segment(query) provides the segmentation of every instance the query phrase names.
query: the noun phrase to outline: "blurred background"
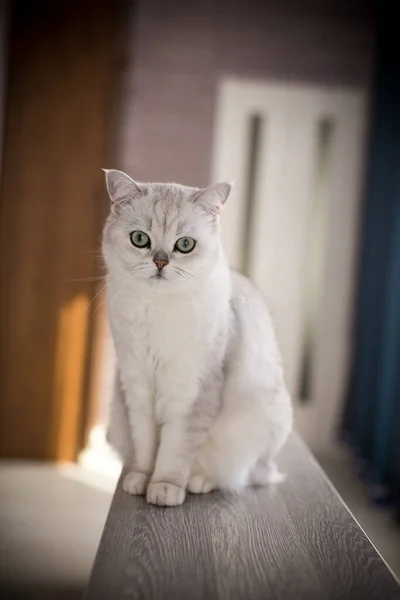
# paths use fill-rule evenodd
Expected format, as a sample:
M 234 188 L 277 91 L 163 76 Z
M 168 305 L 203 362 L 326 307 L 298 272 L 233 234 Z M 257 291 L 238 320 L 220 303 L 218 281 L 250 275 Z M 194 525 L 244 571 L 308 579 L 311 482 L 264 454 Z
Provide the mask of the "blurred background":
M 161 180 L 199 186 L 226 179 L 235 181 L 234 193 L 222 215 L 223 241 L 231 264 L 254 280 L 269 302 L 281 347 L 298 430 L 390 566 L 400 574 L 400 530 L 395 519 L 400 507 L 400 126 L 400 43 L 390 2 L 361 0 L 216 0 L 212 1 L 158 0 L 0 0 L 0 161 L 1 165 L 0 286 L 0 590 L 15 598 L 79 598 L 85 588 L 120 466 L 105 443 L 104 433 L 115 358 L 105 318 L 103 271 L 99 254 L 102 227 L 108 208 L 101 167 L 124 169 L 137 181 Z

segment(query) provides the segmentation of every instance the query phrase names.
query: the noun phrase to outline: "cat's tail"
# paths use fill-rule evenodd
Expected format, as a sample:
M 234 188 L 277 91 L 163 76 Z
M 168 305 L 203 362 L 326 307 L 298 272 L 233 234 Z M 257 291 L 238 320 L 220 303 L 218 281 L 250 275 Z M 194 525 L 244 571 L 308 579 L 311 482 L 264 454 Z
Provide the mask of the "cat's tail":
M 133 455 L 133 449 L 129 427 L 128 415 L 123 391 L 121 385 L 118 371 L 117 370 L 114 379 L 113 394 L 109 413 L 106 437 L 107 441 L 118 454 L 122 460 L 124 464 L 131 462 Z
M 246 414 L 240 413 L 225 415 L 221 414 L 211 429 L 207 439 L 196 457 L 193 467 L 193 472 L 200 474 L 216 484 L 219 489 L 238 490 L 247 485 L 250 471 L 257 461 L 265 447 L 265 431 L 260 431 L 260 421 L 254 411 L 250 411 Z M 259 432 L 255 431 L 258 427 Z
M 288 436 L 290 426 L 290 422 L 286 416 L 268 415 L 264 408 L 259 406 L 254 406 L 245 410 L 222 411 L 210 431 L 208 437 L 196 456 L 191 473 L 200 474 L 208 480 L 213 482 L 219 489 L 239 490 L 247 485 L 264 485 L 268 482 L 255 481 L 253 476 L 255 472 L 254 468 L 262 456 L 268 462 L 272 461 Z M 271 483 L 274 478 L 269 476 L 268 479 Z

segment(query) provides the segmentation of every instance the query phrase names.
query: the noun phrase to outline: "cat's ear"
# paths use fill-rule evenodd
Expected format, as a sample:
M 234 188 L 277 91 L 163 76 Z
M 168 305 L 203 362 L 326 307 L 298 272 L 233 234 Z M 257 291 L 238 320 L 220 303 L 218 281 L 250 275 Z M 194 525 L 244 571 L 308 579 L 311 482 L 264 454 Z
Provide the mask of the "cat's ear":
M 218 214 L 228 198 L 232 188 L 231 183 L 218 183 L 197 192 L 194 198 L 194 202 L 201 204 L 207 212 L 214 214 Z
M 107 190 L 109 194 L 112 204 L 118 203 L 131 200 L 143 196 L 143 190 L 137 183 L 126 174 L 121 171 L 112 169 L 102 169 L 105 174 Z

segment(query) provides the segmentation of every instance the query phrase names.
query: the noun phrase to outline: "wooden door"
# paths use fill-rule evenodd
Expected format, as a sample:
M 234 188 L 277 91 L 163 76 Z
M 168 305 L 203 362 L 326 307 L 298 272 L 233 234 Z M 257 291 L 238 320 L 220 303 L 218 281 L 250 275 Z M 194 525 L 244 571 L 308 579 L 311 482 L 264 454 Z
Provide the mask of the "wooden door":
M 10 31 L 8 99 L 6 113 L 1 202 L 0 326 L 1 330 L 0 366 L 0 456 L 42 459 L 74 459 L 80 447 L 85 416 L 93 318 L 91 301 L 98 285 L 90 279 L 100 274 L 100 263 L 94 251 L 98 249 L 102 225 L 107 209 L 101 168 L 110 164 L 110 120 L 117 87 L 116 65 L 120 16 L 119 3 L 112 0 L 75 2 L 69 0 L 26 2 L 22 0 L 14 2 Z

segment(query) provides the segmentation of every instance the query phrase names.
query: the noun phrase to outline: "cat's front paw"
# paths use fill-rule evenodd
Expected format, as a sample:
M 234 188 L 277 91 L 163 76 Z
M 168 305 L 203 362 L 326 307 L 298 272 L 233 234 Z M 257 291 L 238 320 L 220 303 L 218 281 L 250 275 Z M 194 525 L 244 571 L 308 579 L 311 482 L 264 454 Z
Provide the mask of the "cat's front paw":
M 164 482 L 151 482 L 147 489 L 147 501 L 148 503 L 160 506 L 177 506 L 182 504 L 185 499 L 185 490 L 182 488 L 170 483 Z
M 216 489 L 216 485 L 210 480 L 199 474 L 195 474 L 191 476 L 189 481 L 188 488 L 189 492 L 196 494 L 208 493 L 215 489 Z
M 124 478 L 122 486 L 123 486 L 124 491 L 132 495 L 145 495 L 148 481 L 149 477 L 145 474 L 140 472 L 129 472 Z

